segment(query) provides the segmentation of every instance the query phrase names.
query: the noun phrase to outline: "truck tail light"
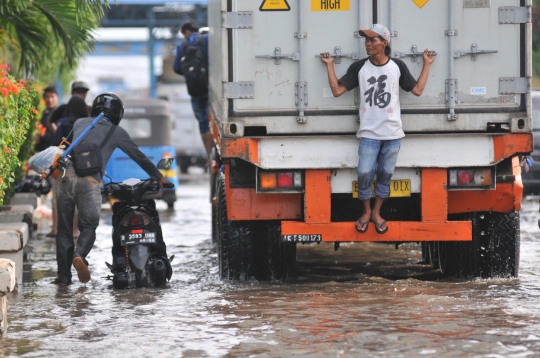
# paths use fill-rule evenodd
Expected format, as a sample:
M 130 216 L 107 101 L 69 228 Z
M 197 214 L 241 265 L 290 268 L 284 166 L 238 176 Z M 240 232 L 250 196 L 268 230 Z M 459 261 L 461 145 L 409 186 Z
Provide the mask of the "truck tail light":
M 263 192 L 303 192 L 303 176 L 301 171 L 265 171 L 259 170 L 258 175 L 258 181 L 257 190 Z
M 494 188 L 494 168 L 488 168 L 473 168 L 451 169 L 448 172 L 449 178 L 448 182 L 449 184 L 449 188 L 459 188 L 463 189 L 470 188 L 472 189 L 477 188 Z
M 277 186 L 277 180 L 276 173 L 261 173 L 260 176 L 260 186 L 262 190 L 275 189 Z
M 288 172 L 286 173 L 277 173 L 277 187 L 280 188 L 293 188 L 293 174 L 292 172 Z

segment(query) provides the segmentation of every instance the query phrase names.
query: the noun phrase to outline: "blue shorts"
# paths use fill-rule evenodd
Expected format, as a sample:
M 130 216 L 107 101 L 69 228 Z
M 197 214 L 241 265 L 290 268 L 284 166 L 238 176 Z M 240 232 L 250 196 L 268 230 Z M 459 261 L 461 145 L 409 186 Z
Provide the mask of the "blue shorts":
M 192 106 L 195 116 L 199 123 L 199 129 L 201 134 L 205 133 L 209 131 L 209 122 L 208 111 L 209 103 L 208 96 L 205 97 L 191 98 L 191 102 Z
M 381 198 L 385 199 L 389 197 L 391 179 L 394 172 L 400 148 L 400 139 L 390 140 L 378 140 L 366 138 L 360 138 L 358 153 L 359 155 L 359 161 L 357 169 L 358 181 L 358 196 L 360 200 L 368 200 L 373 196 L 372 187 L 375 171 L 377 174 L 377 181 L 375 187 L 375 195 Z

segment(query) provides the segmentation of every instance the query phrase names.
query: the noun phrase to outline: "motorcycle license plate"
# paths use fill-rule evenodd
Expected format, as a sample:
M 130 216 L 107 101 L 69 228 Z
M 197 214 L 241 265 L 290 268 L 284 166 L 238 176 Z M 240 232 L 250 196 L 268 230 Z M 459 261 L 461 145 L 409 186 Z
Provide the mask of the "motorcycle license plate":
M 127 233 L 123 235 L 120 236 L 121 240 L 121 245 L 124 246 L 128 245 L 145 244 L 152 244 L 156 243 L 156 233 L 151 232 L 135 233 L 131 232 L 133 233 Z
M 411 197 L 411 181 L 407 179 L 403 180 L 391 180 L 390 189 L 390 197 Z M 358 198 L 358 182 L 353 180 L 352 185 L 352 194 L 353 198 Z M 373 182 L 372 187 L 373 193 L 375 190 L 375 182 Z

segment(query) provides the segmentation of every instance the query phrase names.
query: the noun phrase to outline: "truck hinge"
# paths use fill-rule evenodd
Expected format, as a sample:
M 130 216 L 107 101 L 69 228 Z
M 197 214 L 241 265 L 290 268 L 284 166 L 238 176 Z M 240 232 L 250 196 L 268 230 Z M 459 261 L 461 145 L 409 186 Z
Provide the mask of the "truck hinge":
M 281 51 L 281 47 L 275 47 L 273 55 L 255 55 L 255 58 L 261 58 L 274 59 L 274 64 L 276 65 L 280 65 L 281 63 L 281 59 L 289 59 L 295 61 L 299 61 L 300 59 L 300 55 L 297 51 L 291 54 L 282 54 Z
M 416 63 L 417 63 L 422 56 L 423 55 L 423 51 L 419 52 L 417 47 L 416 45 L 412 45 L 409 53 L 399 52 L 395 52 L 393 53 L 393 57 L 398 58 L 411 56 L 411 62 Z M 435 56 L 438 54 L 434 51 L 431 52 Z
M 518 7 L 508 6 L 499 7 L 499 24 L 516 24 L 529 23 L 531 22 L 532 12 L 531 6 Z
M 239 29 L 249 29 L 253 28 L 253 12 L 249 11 L 243 11 L 239 12 L 222 12 L 222 28 Z
M 340 64 L 341 62 L 341 58 L 345 57 L 350 58 L 354 60 L 358 60 L 360 55 L 356 52 L 348 53 L 342 53 L 341 51 L 341 47 L 339 46 L 335 46 L 334 49 L 334 54 L 329 56 L 335 59 L 335 64 Z M 321 58 L 321 54 L 316 54 L 315 57 L 317 58 Z
M 454 55 L 453 56 L 454 58 L 458 58 L 462 56 L 465 56 L 470 55 L 472 61 L 477 61 L 477 55 L 498 53 L 498 50 L 478 50 L 478 45 L 474 42 L 471 46 L 471 50 L 469 51 L 454 51 Z
M 530 82 L 529 78 L 525 77 L 500 77 L 499 80 L 499 94 L 519 94 L 528 93 L 530 90 Z
M 447 116 L 448 121 L 453 121 L 457 119 L 457 115 L 456 115 L 453 110 L 455 107 L 456 102 L 457 104 L 457 80 L 455 79 L 448 79 L 446 80 L 445 81 L 445 86 L 446 102 L 451 110 L 451 114 L 450 112 Z
M 245 81 L 243 82 L 223 82 L 223 97 L 229 99 L 250 99 L 254 98 L 255 91 L 254 90 L 254 81 Z
M 303 90 L 300 85 L 299 87 L 299 82 L 295 82 L 295 105 L 298 106 L 300 105 L 299 102 L 302 101 L 304 102 L 303 108 L 307 107 L 308 103 L 308 92 L 307 87 L 308 83 L 304 81 L 303 88 Z M 302 92 L 303 94 L 303 98 L 300 97 Z

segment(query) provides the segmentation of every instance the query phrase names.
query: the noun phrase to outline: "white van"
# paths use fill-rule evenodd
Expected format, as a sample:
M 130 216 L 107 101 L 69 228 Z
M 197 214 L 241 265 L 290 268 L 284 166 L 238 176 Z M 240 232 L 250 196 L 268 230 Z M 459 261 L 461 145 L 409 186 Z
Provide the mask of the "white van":
M 173 140 L 176 152 L 177 164 L 181 173 L 186 174 L 190 166 L 197 166 L 206 168 L 207 155 L 200 135 L 198 122 L 195 117 L 191 104 L 191 99 L 187 92 L 186 83 L 165 84 L 161 83 L 158 86 L 158 96 L 168 100 L 170 104 L 171 115 L 173 119 L 174 131 Z

